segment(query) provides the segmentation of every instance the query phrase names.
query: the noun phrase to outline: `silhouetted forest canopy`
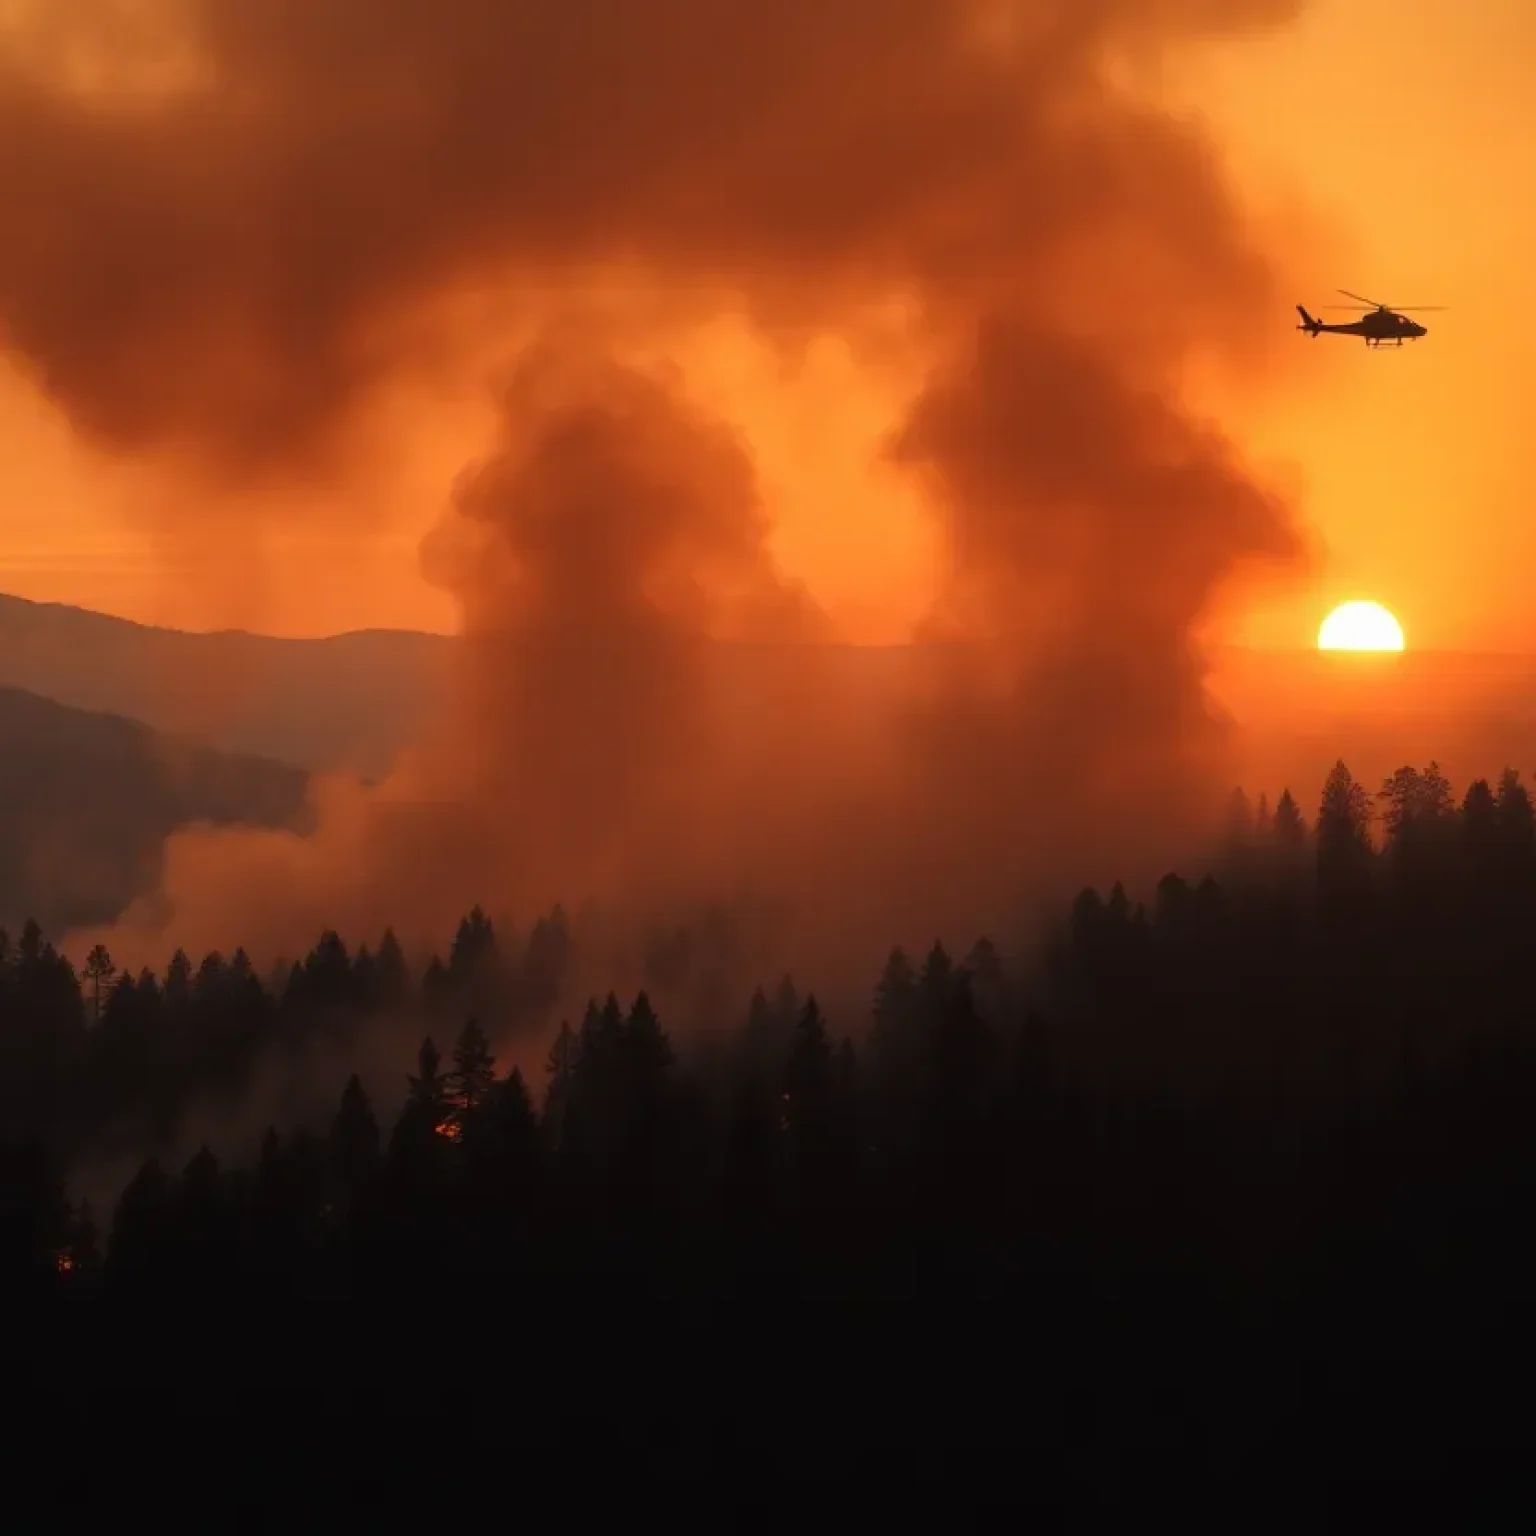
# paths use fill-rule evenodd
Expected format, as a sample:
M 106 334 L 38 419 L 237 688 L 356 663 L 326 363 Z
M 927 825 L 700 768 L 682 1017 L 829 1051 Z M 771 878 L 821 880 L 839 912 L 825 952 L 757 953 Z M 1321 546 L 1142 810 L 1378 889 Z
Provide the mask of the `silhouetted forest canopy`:
M 832 1018 L 789 977 L 770 979 L 709 1029 L 674 1040 L 650 995 L 596 997 L 572 1018 L 554 1013 L 572 967 L 572 936 L 558 908 L 513 947 L 477 907 L 460 924 L 447 953 L 416 975 L 392 934 L 354 948 L 333 932 L 279 976 L 260 976 L 244 955 L 173 956 L 163 973 L 122 974 L 101 946 L 72 965 L 33 924 L 0 942 L 0 1046 L 5 1284 L 37 1320 L 43 1390 L 76 1404 L 96 1375 L 215 1347 L 220 1365 L 198 1377 L 198 1414 L 275 1382 L 309 1395 L 294 1411 L 362 1422 L 372 1396 L 419 1415 L 467 1374 L 526 1445 L 599 1423 L 629 1446 L 743 1449 L 792 1432 L 797 1456 L 834 1461 L 858 1447 L 1023 1447 L 1070 1473 L 1089 1444 L 1193 1448 L 1231 1473 L 1301 1444 L 1348 1462 L 1510 1436 L 1536 1275 L 1526 1234 L 1536 1188 L 1536 816 L 1518 772 L 1456 792 L 1437 767 L 1402 769 L 1373 793 L 1338 763 L 1309 817 L 1287 790 L 1272 803 L 1236 792 L 1221 853 L 1198 879 L 1169 874 L 1143 904 L 1120 889 L 1082 891 L 1044 945 L 1013 961 L 984 937 L 963 954 L 891 952 L 863 1018 Z M 191 1111 L 237 1119 L 262 1061 L 377 1060 L 371 1038 L 388 1027 L 420 1041 L 389 1083 L 337 1072 L 326 1117 L 273 1126 L 250 1159 L 170 1161 Z M 70 1172 L 115 1159 L 140 1163 L 112 1210 L 94 1214 L 72 1191 Z M 683 933 L 653 959 L 664 991 L 700 952 Z M 537 1081 L 497 1060 L 532 1038 L 547 1061 Z M 406 1388 L 400 1351 L 415 1351 L 424 1383 Z

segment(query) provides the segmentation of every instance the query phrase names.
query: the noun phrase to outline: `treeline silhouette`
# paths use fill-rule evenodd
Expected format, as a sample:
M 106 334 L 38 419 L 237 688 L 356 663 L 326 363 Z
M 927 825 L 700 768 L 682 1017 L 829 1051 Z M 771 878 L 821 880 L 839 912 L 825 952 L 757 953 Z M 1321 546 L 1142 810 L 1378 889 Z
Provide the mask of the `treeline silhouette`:
M 1196 1456 L 1208 1476 L 1366 1474 L 1527 1441 L 1522 1404 L 1536 1273 L 1528 1231 L 1536 1195 L 1536 815 L 1516 771 L 1455 794 L 1439 768 L 1401 769 L 1373 795 L 1338 763 L 1309 823 L 1288 791 L 1272 806 L 1235 794 L 1224 842 L 1202 880 L 1165 877 L 1149 904 L 1085 889 L 1041 950 L 1010 964 L 984 939 L 964 956 L 890 954 L 865 1020 L 832 1021 L 786 977 L 682 1051 L 646 992 L 600 999 L 552 1029 L 542 1082 L 497 1067 L 498 1043 L 539 1025 L 568 982 L 572 938 L 557 909 L 509 956 L 479 908 L 461 922 L 448 955 L 414 977 L 393 937 L 353 952 L 332 932 L 279 978 L 261 978 L 244 956 L 174 957 L 164 975 L 121 976 L 100 947 L 75 970 L 32 926 L 0 947 L 4 1282 L 38 1327 L 9 1347 L 39 1391 L 84 1425 L 111 1383 L 157 1381 L 194 1421 L 248 1425 L 263 1391 L 284 1392 L 283 1435 L 330 1445 L 339 1425 L 398 1435 L 434 1423 L 581 1462 L 583 1446 L 652 1466 L 709 1456 L 804 1477 L 913 1453 L 996 1474 L 1002 1451 L 1083 1494 L 1143 1454 Z M 359 1075 L 339 1083 L 329 1122 L 267 1134 L 254 1161 L 226 1168 L 206 1146 L 181 1169 L 162 1161 L 189 1103 L 238 1105 L 255 1062 L 276 1053 L 361 1050 L 383 1016 L 426 1022 L 397 1116 L 381 1117 Z M 62 1177 L 72 1161 L 153 1148 L 100 1227 Z M 687 971 L 692 935 L 678 934 L 652 958 L 666 983 Z

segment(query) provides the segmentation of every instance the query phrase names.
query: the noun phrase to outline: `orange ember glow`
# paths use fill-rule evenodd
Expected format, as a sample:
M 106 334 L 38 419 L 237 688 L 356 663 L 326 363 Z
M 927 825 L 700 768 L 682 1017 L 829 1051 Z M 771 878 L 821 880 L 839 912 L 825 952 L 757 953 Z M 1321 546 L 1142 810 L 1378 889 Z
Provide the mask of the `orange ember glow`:
M 436 1134 L 451 1141 L 457 1141 L 461 1139 L 463 1129 L 455 1119 L 445 1119 L 437 1124 L 435 1128 Z
M 56 1265 L 58 1272 L 62 1274 L 72 1272 L 75 1267 L 75 1262 L 72 1255 L 67 1252 L 61 1252 L 56 1257 Z

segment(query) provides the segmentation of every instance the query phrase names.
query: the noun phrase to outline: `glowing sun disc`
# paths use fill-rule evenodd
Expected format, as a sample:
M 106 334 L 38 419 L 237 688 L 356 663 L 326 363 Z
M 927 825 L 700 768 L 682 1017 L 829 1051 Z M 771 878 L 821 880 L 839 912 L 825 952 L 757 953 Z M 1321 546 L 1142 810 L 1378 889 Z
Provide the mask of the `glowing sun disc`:
M 1398 621 L 1383 605 L 1369 601 L 1350 601 L 1336 608 L 1322 621 L 1317 638 L 1318 650 L 1347 651 L 1401 652 L 1405 647 L 1404 633 Z

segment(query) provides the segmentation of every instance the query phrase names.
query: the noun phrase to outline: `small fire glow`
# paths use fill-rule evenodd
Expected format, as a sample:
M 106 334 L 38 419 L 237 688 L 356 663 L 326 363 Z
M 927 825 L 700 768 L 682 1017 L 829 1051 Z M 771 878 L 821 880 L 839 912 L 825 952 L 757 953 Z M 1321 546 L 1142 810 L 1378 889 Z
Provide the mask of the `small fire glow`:
M 56 1267 L 58 1272 L 63 1274 L 72 1272 L 75 1267 L 75 1261 L 72 1254 L 66 1251 L 56 1255 Z
M 435 1128 L 436 1134 L 451 1141 L 459 1141 L 463 1131 L 457 1120 L 449 1118 L 439 1122 Z

